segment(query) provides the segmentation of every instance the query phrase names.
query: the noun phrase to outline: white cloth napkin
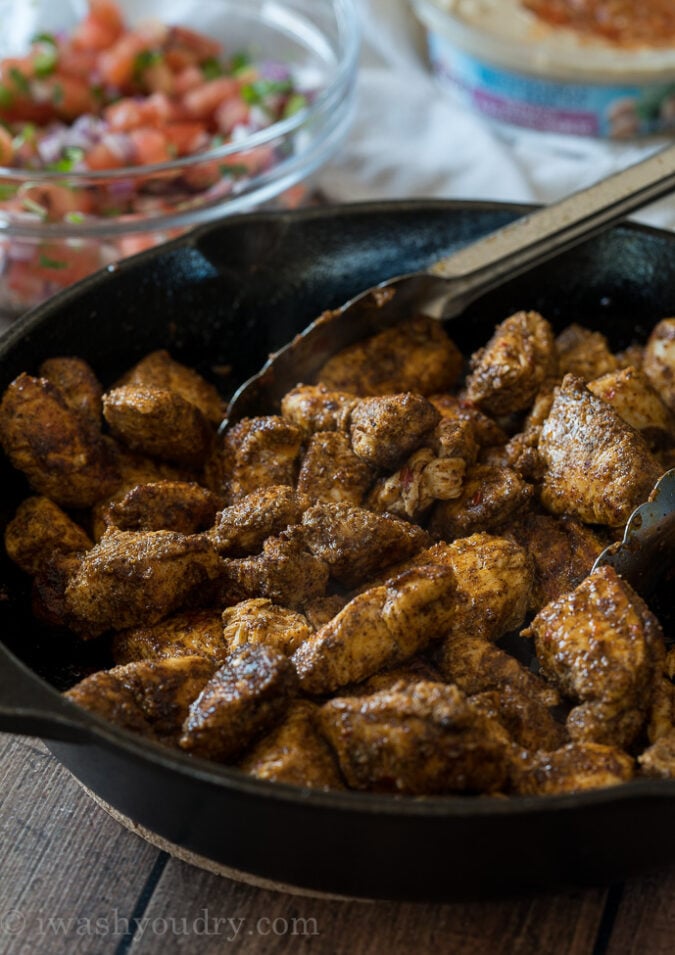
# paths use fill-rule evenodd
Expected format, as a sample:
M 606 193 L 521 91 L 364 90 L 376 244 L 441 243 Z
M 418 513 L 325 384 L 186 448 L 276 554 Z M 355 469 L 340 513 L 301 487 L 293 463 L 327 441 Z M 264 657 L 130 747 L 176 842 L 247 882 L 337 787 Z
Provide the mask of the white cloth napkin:
M 425 33 L 406 0 L 361 0 L 363 48 L 358 80 L 356 114 L 350 134 L 337 156 L 318 174 L 318 186 L 330 201 L 418 198 L 476 199 L 549 203 L 633 163 L 665 144 L 665 139 L 638 140 L 622 143 L 498 127 L 459 104 L 437 84 L 427 65 Z M 675 228 L 675 197 L 669 197 L 635 214 L 634 219 L 665 228 Z

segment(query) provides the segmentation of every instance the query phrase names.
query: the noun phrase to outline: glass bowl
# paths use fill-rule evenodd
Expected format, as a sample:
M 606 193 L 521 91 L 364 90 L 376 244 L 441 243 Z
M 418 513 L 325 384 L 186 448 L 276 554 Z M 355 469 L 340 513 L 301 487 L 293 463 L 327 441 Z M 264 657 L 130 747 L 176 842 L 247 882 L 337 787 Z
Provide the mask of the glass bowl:
M 352 113 L 359 44 L 359 18 L 353 0 L 159 0 L 117 0 L 129 25 L 153 19 L 196 30 L 218 40 L 227 56 L 243 52 L 255 63 L 281 64 L 291 69 L 296 85 L 306 94 L 299 108 L 277 122 L 202 152 L 165 162 L 96 171 L 74 169 L 63 171 L 0 167 L 0 319 L 4 324 L 29 308 L 100 267 L 170 239 L 194 225 L 228 214 L 243 212 L 274 200 L 281 205 L 297 204 L 303 182 L 337 150 L 348 128 Z M 34 0 L 29 4 L 0 1 L 1 22 L 0 58 L 24 54 L 37 34 L 70 32 L 88 10 L 84 0 Z

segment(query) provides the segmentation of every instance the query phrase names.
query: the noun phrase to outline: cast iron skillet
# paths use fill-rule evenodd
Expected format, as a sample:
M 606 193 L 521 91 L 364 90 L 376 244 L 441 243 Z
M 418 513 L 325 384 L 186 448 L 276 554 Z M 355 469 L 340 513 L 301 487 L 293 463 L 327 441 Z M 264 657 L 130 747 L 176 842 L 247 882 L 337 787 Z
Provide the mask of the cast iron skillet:
M 61 698 L 57 693 L 94 668 L 110 664 L 97 648 L 64 635 L 43 632 L 31 618 L 27 579 L 6 561 L 0 567 L 0 730 L 44 736 L 56 757 L 102 799 L 139 824 L 186 849 L 253 875 L 308 889 L 362 897 L 435 900 L 484 896 L 575 884 L 606 882 L 675 859 L 675 783 L 641 780 L 612 789 L 562 797 L 497 799 L 484 797 L 400 798 L 351 793 L 321 793 L 252 779 L 237 771 L 162 748 L 110 726 Z M 289 213 L 263 213 L 227 219 L 96 275 L 33 311 L 0 340 L 0 386 L 2 390 L 22 370 L 34 371 L 45 357 L 75 353 L 87 359 L 107 383 L 150 349 L 167 346 L 178 359 L 194 365 L 229 392 L 259 366 L 267 355 L 320 313 L 382 279 L 418 268 L 527 211 L 526 207 L 437 201 L 369 204 Z M 485 341 L 494 324 L 518 308 L 539 309 L 559 328 L 573 320 L 604 331 L 618 348 L 644 335 L 659 318 L 675 313 L 675 236 L 641 227 L 619 227 L 483 299 L 452 325 L 452 336 L 466 350 Z M 1 463 L 1 521 L 6 521 L 26 489 L 22 478 Z

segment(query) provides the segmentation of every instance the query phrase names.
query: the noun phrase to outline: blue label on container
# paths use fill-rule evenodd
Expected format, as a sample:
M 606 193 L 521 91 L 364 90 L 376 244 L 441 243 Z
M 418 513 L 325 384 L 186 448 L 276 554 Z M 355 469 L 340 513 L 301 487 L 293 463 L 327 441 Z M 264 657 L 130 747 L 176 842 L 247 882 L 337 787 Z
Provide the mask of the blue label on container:
M 495 120 L 544 131 L 621 139 L 672 129 L 675 125 L 675 83 L 616 86 L 556 81 L 518 73 L 485 63 L 471 55 L 459 50 L 443 37 L 429 33 L 429 48 L 432 67 L 440 81 L 449 85 L 477 111 Z

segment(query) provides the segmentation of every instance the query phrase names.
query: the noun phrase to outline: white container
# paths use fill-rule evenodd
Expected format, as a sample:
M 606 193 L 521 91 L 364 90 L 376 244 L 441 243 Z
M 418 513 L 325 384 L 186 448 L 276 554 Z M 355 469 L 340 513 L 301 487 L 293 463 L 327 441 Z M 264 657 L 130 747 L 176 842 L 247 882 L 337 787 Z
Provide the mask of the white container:
M 414 8 L 427 30 L 431 66 L 440 83 L 476 111 L 496 121 L 543 131 L 619 139 L 662 133 L 675 128 L 675 45 L 625 49 L 599 37 L 584 36 L 570 29 L 550 26 L 526 10 L 518 0 L 411 0 Z

